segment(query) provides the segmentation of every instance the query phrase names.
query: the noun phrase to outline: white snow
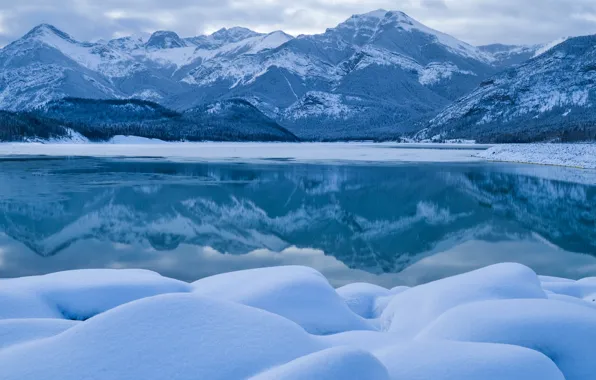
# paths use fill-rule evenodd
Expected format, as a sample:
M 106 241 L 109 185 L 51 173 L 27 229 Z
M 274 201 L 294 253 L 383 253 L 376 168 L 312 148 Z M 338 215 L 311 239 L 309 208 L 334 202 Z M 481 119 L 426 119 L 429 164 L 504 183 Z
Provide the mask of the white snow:
M 0 329 L 0 378 L 10 380 L 64 379 L 241 379 L 399 379 L 426 380 L 494 379 L 591 380 L 596 370 L 593 354 L 596 349 L 596 309 L 590 297 L 596 288 L 596 277 L 577 281 L 551 277 L 540 277 L 523 265 L 510 263 L 497 265 L 411 288 L 386 289 L 364 283 L 347 285 L 335 291 L 320 273 L 305 267 L 266 268 L 218 275 L 189 284 L 162 277 L 153 272 L 100 270 L 63 272 L 45 276 L 0 280 Z M 80 322 L 63 319 L 54 308 L 74 317 L 92 317 Z M 387 308 L 374 309 L 386 299 Z
M 515 144 L 497 145 L 485 151 L 478 153 L 477 157 L 493 161 L 515 162 L 548 165 L 565 166 L 589 169 L 596 169 L 596 144 L 591 143 L 581 144 Z
M 482 159 L 473 157 L 474 150 L 488 149 L 488 145 L 437 144 L 351 143 L 218 143 L 214 142 L 196 143 L 138 144 L 139 138 L 131 138 L 124 144 L 38 144 L 16 143 L 0 143 L 0 156 L 70 156 L 93 157 L 158 157 L 174 160 L 221 161 L 243 161 L 266 162 L 273 160 L 290 160 L 304 162 L 415 162 L 478 162 Z
M 288 380 L 326 379 L 357 380 L 365 379 L 372 380 L 390 380 L 386 367 L 371 353 L 360 349 L 344 347 L 337 347 L 318 352 L 295 360 L 289 363 L 261 374 L 253 378 L 255 380 L 277 380 L 281 379 Z

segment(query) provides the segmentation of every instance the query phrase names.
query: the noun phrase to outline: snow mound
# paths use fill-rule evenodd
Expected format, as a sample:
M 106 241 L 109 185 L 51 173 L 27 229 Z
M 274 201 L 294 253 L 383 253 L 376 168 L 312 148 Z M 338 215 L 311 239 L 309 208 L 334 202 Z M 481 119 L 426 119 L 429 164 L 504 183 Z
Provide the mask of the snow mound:
M 5 289 L 1 280 L 0 282 L 0 288 L 4 289 L 0 291 L 0 320 L 20 318 L 62 318 L 62 316 L 58 310 L 42 300 L 42 299 L 34 294 L 32 294 L 16 291 L 9 291 L 9 289 Z
M 527 380 L 531 379 L 550 380 L 561 380 L 565 379 L 557 367 L 549 358 L 538 352 L 520 347 L 504 345 L 473 343 L 445 342 L 416 342 L 397 346 L 377 352 L 376 356 L 388 368 L 391 379 L 425 380 L 456 380 L 471 379 L 494 380 Z
M 276 380 L 280 379 L 289 380 L 326 379 L 358 380 L 362 379 L 375 380 L 389 380 L 389 376 L 386 368 L 378 359 L 369 352 L 357 349 L 342 347 L 324 350 L 298 359 L 287 364 L 273 369 L 253 378 L 255 380 Z
M 56 319 L 10 319 L 6 320 L 0 320 L 0 350 L 14 345 L 57 335 L 78 324 L 80 322 Z
M 596 312 L 591 308 L 553 300 L 537 300 L 504 300 L 480 302 L 461 306 L 453 309 L 443 315 L 431 326 L 419 335 L 418 339 L 440 339 L 471 342 L 485 342 L 516 345 L 538 351 L 551 358 L 568 380 L 593 378 L 596 373 L 596 362 L 592 356 L 596 350 Z
M 323 275 L 311 268 L 290 266 L 283 267 L 256 269 L 218 275 L 200 280 L 193 284 L 195 294 L 239 303 L 275 313 L 297 323 L 310 333 L 315 334 L 329 334 L 353 330 L 368 330 L 373 329 L 364 319 L 352 312 L 342 299 L 331 286 Z
M 596 278 L 587 278 L 576 281 L 557 281 L 543 282 L 542 285 L 544 289 L 553 293 L 581 299 L 590 302 L 596 302 Z
M 263 371 L 317 351 L 324 349 L 297 325 L 276 315 L 245 306 L 204 298 L 191 294 L 170 294 L 144 299 L 116 308 L 69 329 L 62 334 L 35 342 L 16 346 L 0 351 L 0 364 L 3 379 L 35 380 L 44 379 L 78 380 L 83 379 L 190 379 L 236 379 L 247 378 Z
M 85 320 L 115 307 L 138 299 L 166 293 L 190 292 L 192 288 L 189 284 L 176 280 L 163 277 L 154 272 L 142 270 L 78 270 L 54 273 L 49 275 L 0 280 L 0 286 L 9 298 L 8 292 L 19 295 L 17 300 L 13 295 L 11 303 L 19 306 L 13 310 L 9 308 L 0 310 L 0 318 L 8 311 L 8 315 L 3 318 L 63 318 L 77 320 Z
M 383 300 L 391 297 L 391 291 L 379 286 L 365 283 L 355 283 L 337 289 L 337 293 L 341 296 L 352 311 L 364 318 L 370 319 L 378 317 L 388 302 L 383 302 Z
M 395 295 L 381 316 L 381 325 L 382 329 L 397 333 L 406 338 L 414 336 L 420 331 L 446 311 L 457 306 L 473 302 L 498 299 L 539 298 L 546 298 L 537 275 L 530 269 L 520 264 L 499 264 L 464 274 L 444 279 L 416 287 Z

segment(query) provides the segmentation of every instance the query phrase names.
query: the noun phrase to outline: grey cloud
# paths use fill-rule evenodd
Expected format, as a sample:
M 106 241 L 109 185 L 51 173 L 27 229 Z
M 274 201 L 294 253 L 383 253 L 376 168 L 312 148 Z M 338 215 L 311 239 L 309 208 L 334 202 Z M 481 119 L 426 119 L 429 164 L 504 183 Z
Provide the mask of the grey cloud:
M 50 5 L 48 0 L 21 0 L 15 5 L 13 0 L 0 0 L 0 44 L 5 44 L 21 36 L 38 23 L 50 23 L 82 40 L 107 39 L 117 36 L 163 29 L 173 30 L 183 36 L 191 36 L 213 31 L 221 27 L 243 26 L 265 32 L 282 29 L 291 34 L 323 32 L 327 27 L 332 27 L 355 13 L 362 13 L 380 8 L 404 11 L 425 24 L 474 44 L 500 43 L 536 43 L 549 41 L 565 36 L 596 34 L 596 3 L 592 0 L 575 0 L 571 2 L 560 0 L 431 0 L 339 0 L 332 2 L 324 0 L 302 0 L 298 2 L 286 0 L 175 0 L 164 1 L 150 0 L 107 0 L 100 2 L 92 0 L 65 0 Z

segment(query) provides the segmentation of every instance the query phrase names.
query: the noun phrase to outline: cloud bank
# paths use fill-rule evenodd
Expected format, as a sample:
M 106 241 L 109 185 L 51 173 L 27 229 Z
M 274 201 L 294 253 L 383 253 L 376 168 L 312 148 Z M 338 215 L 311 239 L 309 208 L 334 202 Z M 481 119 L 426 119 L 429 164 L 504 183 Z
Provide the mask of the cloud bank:
M 546 42 L 565 36 L 596 34 L 596 2 L 592 0 L 367 0 L 303 0 L 299 2 L 287 0 L 144 0 L 63 0 L 59 2 L 43 0 L 0 0 L 0 44 L 4 45 L 21 36 L 34 26 L 43 23 L 50 23 L 81 40 L 105 39 L 158 30 L 172 30 L 183 36 L 193 36 L 212 32 L 222 27 L 243 26 L 262 32 L 268 32 L 281 29 L 293 35 L 319 33 L 343 21 L 353 14 L 363 13 L 376 9 L 400 10 L 434 28 L 476 45 L 492 43 L 527 44 Z

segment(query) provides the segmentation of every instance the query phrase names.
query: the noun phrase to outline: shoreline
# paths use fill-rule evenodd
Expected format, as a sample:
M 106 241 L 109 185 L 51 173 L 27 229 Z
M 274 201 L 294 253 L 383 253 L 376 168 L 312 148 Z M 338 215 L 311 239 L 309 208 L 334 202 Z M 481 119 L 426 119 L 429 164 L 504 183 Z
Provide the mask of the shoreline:
M 311 163 L 315 164 L 334 163 L 357 163 L 384 164 L 407 163 L 453 163 L 494 162 L 563 167 L 582 169 L 596 169 L 596 144 L 589 143 L 565 144 L 550 144 L 546 143 L 528 144 L 462 144 L 350 142 L 261 143 L 257 142 L 151 142 L 142 141 L 131 143 L 124 139 L 124 143 L 0 143 L 0 159 L 30 157 L 55 157 L 142 158 L 146 159 L 151 158 L 187 162 L 205 162 L 296 163 Z

